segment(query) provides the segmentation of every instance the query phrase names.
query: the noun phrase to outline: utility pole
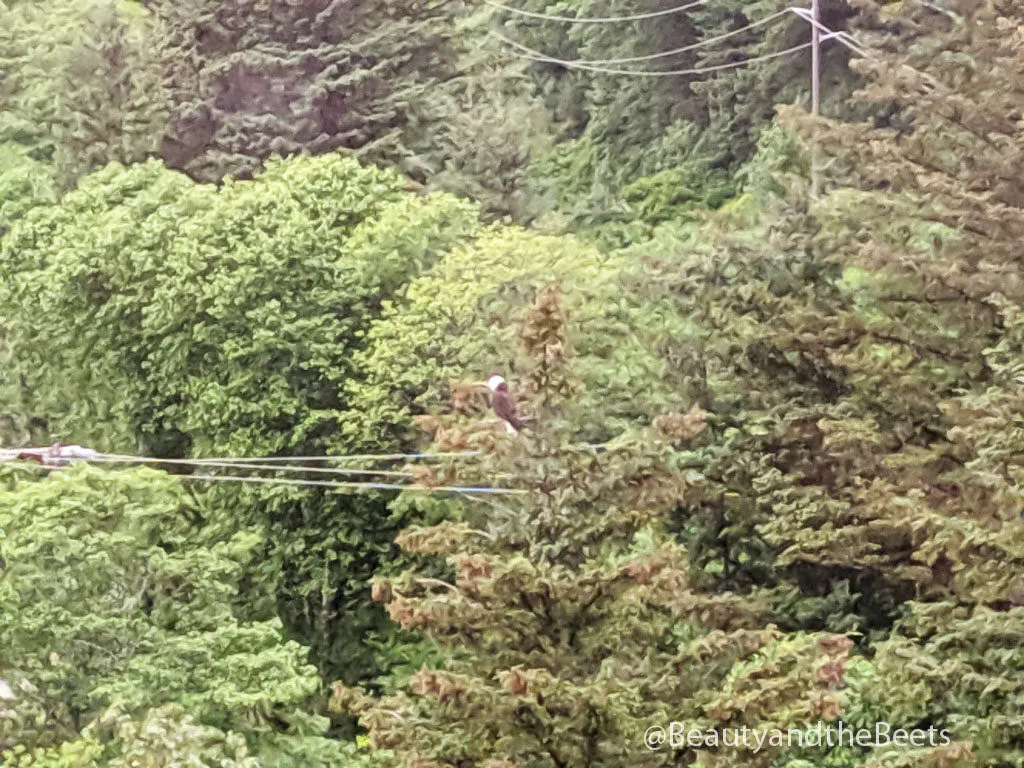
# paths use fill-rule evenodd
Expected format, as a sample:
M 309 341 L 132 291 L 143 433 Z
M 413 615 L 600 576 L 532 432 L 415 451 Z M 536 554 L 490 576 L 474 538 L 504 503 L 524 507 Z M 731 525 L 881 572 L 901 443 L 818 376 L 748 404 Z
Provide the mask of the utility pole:
M 820 114 L 820 0 L 811 0 L 812 36 L 811 90 L 812 112 L 813 116 L 817 118 Z M 813 140 L 811 164 L 811 199 L 817 198 L 819 193 L 818 156 L 818 143 L 816 135 Z

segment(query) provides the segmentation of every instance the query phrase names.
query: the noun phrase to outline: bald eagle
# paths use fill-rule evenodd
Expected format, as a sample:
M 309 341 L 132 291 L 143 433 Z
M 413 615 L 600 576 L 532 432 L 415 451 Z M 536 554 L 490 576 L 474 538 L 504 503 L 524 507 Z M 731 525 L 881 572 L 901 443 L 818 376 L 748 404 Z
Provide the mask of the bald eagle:
M 517 413 L 509 393 L 508 384 L 500 374 L 492 374 L 486 382 L 487 389 L 491 392 L 491 403 L 494 411 L 504 424 L 508 434 L 518 434 L 524 423 Z

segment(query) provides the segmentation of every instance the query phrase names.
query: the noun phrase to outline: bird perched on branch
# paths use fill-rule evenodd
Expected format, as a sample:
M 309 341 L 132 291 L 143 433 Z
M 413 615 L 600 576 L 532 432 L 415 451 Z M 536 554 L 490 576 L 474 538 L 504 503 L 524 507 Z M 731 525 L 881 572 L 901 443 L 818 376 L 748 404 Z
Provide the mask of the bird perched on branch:
M 518 414 L 511 398 L 506 380 L 500 374 L 492 374 L 484 384 L 491 393 L 491 404 L 494 411 L 504 424 L 508 434 L 518 434 L 525 422 Z

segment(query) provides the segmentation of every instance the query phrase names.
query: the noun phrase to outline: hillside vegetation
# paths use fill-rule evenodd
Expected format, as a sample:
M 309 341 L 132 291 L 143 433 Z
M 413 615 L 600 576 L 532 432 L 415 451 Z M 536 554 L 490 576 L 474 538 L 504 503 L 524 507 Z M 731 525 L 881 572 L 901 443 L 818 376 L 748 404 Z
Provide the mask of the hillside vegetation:
M 824 118 L 808 114 L 808 53 L 759 58 L 807 42 L 807 23 L 775 3 L 711 0 L 680 11 L 671 4 L 524 0 L 513 9 L 458 2 L 6 0 L 0 17 L 0 448 L 87 445 L 106 458 L 59 468 L 19 461 L 0 462 L 0 763 L 21 768 L 305 768 L 613 768 L 653 766 L 801 768 L 1000 767 L 1024 766 L 1024 181 L 1024 3 L 1008 0 L 946 4 L 822 3 L 823 23 L 852 32 L 865 56 L 829 40 L 823 56 Z M 644 735 L 675 724 L 704 732 L 870 729 L 869 741 L 649 744 Z M 496 371 L 505 377 L 528 427 L 508 435 L 478 383 Z M 667 77 L 625 76 L 602 68 L 695 69 L 726 68 Z M 522 59 L 492 32 L 564 62 Z M 592 25 L 559 18 L 632 15 L 642 19 Z

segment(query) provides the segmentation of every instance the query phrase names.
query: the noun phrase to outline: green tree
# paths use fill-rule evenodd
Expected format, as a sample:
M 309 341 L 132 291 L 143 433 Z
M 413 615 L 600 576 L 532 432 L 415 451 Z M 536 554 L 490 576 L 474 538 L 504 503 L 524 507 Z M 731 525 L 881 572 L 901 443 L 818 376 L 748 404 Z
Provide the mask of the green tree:
M 734 171 L 754 155 L 760 131 L 770 125 L 776 104 L 809 103 L 811 50 L 807 48 L 786 55 L 772 56 L 811 41 L 811 25 L 805 20 L 788 13 L 764 24 L 760 22 L 787 10 L 787 4 L 773 0 L 743 3 L 736 0 L 714 0 L 695 8 L 693 17 L 700 30 L 700 41 L 708 43 L 698 50 L 697 67 L 708 69 L 760 57 L 771 57 L 747 65 L 724 69 L 704 75 L 692 87 L 703 103 L 706 116 L 705 131 L 702 136 L 715 167 L 724 167 Z M 847 47 L 835 41 L 825 41 L 820 49 L 821 108 L 824 114 L 845 119 L 857 114 L 858 108 L 849 96 L 860 80 L 847 66 L 851 55 Z M 855 6 L 842 0 L 824 0 L 819 3 L 820 22 L 829 29 L 844 31 L 857 12 Z M 732 33 L 751 24 L 756 26 L 738 34 Z
M 530 172 L 531 163 L 548 152 L 554 137 L 550 114 L 539 97 L 533 94 L 533 81 L 523 64 L 506 64 L 488 47 L 479 53 L 471 47 L 457 66 L 463 74 L 431 85 L 424 105 L 427 111 L 418 130 L 407 129 L 405 138 L 415 155 L 415 165 L 408 168 L 416 178 L 422 178 L 428 189 L 439 189 L 476 201 L 489 218 L 507 215 L 518 221 L 527 221 L 546 212 L 550 204 L 533 183 Z M 464 36 L 477 35 L 476 25 L 467 24 Z
M 24 397 L 26 413 L 47 418 L 53 438 L 109 450 L 173 456 L 319 455 L 346 450 L 339 424 L 348 409 L 344 385 L 357 372 L 352 360 L 383 301 L 451 246 L 471 236 L 477 227 L 477 208 L 448 196 L 415 197 L 403 191 L 404 181 L 397 174 L 360 166 L 354 159 L 330 155 L 273 163 L 256 180 L 201 186 L 153 161 L 126 169 L 113 165 L 87 178 L 57 205 L 33 209 L 4 237 L 0 259 L 4 276 L 5 380 Z M 317 662 L 359 677 L 373 670 L 367 628 L 384 621 L 368 601 L 367 582 L 395 533 L 382 498 L 280 488 L 252 492 L 222 488 L 208 492 L 211 513 L 223 515 L 225 526 L 255 526 L 266 533 L 257 582 L 274 584 L 284 622 L 313 646 Z
M 700 409 L 666 414 L 647 430 L 624 434 L 598 451 L 578 445 L 561 409 L 578 387 L 567 366 L 572 354 L 559 292 L 544 289 L 524 316 L 520 339 L 525 354 L 515 380 L 534 417 L 530 430 L 514 438 L 495 435 L 493 422 L 467 426 L 442 418 L 439 447 L 472 445 L 484 451 L 479 460 L 438 467 L 434 480 L 455 476 L 460 484 L 499 485 L 514 492 L 486 503 L 480 496 L 464 503 L 458 516 L 435 526 L 408 528 L 398 541 L 413 554 L 445 556 L 448 573 L 440 580 L 417 568 L 375 582 L 374 592 L 396 622 L 451 650 L 437 668 L 423 667 L 397 694 L 370 702 L 358 691 L 337 686 L 334 704 L 358 711 L 376 746 L 392 750 L 401 765 L 423 767 L 449 765 L 560 767 L 672 764 L 681 753 L 694 760 L 696 750 L 650 752 L 641 741 L 645 728 L 675 720 L 718 726 L 800 722 L 833 715 L 841 697 L 824 669 L 842 670 L 851 644 L 840 636 L 785 637 L 765 620 L 758 595 L 705 594 L 693 587 L 684 550 L 663 530 L 664 514 L 676 506 L 694 504 L 705 491 L 701 474 L 688 466 L 700 454 L 705 415 Z M 751 757 L 713 748 L 701 757 L 706 765 L 752 765 Z M 753 762 L 766 765 L 780 751 L 770 749 Z
M 156 2 L 150 5 L 166 25 L 165 58 L 174 87 L 172 125 L 161 153 L 168 164 L 204 181 L 220 180 L 227 174 L 242 178 L 253 175 L 272 154 L 323 153 L 343 148 L 376 151 L 376 157 L 402 152 L 398 134 L 410 116 L 399 102 L 417 99 L 416 87 L 449 71 L 446 60 L 452 53 L 450 28 L 459 4 L 443 0 L 417 4 L 407 2 L 342 4 L 313 0 L 285 4 L 195 1 L 190 3 Z
M 12 225 L 35 206 L 53 204 L 56 200 L 56 192 L 49 166 L 40 161 L 34 160 L 24 148 L 17 145 L 0 145 L 0 239 Z M 4 412 L 0 413 L 0 448 L 32 442 L 31 421 L 25 417 L 25 408 L 21 405 L 22 393 L 10 377 L 0 377 L 0 407 Z
M 674 341 L 686 333 L 687 323 L 668 300 L 652 301 L 631 292 L 632 264 L 572 237 L 545 235 L 516 228 L 493 226 L 472 242 L 451 250 L 433 267 L 409 283 L 369 328 L 366 347 L 357 354 L 356 362 L 360 375 L 345 386 L 351 409 L 342 427 L 359 452 L 397 445 L 415 446 L 423 436 L 414 419 L 432 413 L 449 401 L 453 386 L 516 365 L 515 342 L 517 327 L 514 317 L 547 283 L 560 282 L 565 288 L 565 303 L 579 320 L 572 330 L 582 391 L 566 407 L 571 409 L 580 440 L 600 441 L 620 433 L 636 421 L 648 423 L 658 412 L 678 406 L 681 382 L 673 366 L 685 353 Z
M 770 124 L 775 104 L 809 100 L 809 49 L 743 65 L 744 61 L 781 52 L 810 41 L 810 27 L 773 0 L 751 3 L 722 0 L 690 4 L 660 0 L 625 9 L 615 3 L 561 2 L 525 2 L 515 7 L 531 12 L 578 19 L 653 14 L 633 21 L 593 24 L 540 20 L 509 12 L 501 16 L 504 35 L 554 58 L 597 62 L 595 67 L 578 69 L 539 60 L 532 67 L 554 116 L 566 126 L 555 151 L 539 156 L 529 175 L 539 190 L 545 190 L 578 227 L 637 218 L 652 223 L 687 216 L 690 210 L 721 205 L 737 189 L 732 174 L 754 155 L 760 129 Z M 845 66 L 850 54 L 833 42 L 822 46 L 824 109 L 830 114 L 851 112 L 844 104 L 856 80 Z M 822 2 L 822 19 L 830 28 L 843 29 L 855 10 L 843 2 Z M 682 70 L 676 76 L 645 76 L 641 74 Z
M 264 765 L 341 765 L 348 748 L 322 737 L 328 720 L 313 713 L 321 682 L 303 647 L 282 637 L 280 621 L 239 621 L 232 610 L 249 560 L 257 554 L 260 539 L 250 532 L 227 536 L 203 526 L 199 510 L 171 475 L 149 470 L 109 473 L 82 466 L 34 482 L 9 469 L 0 510 L 0 548 L 4 565 L 0 596 L 0 667 L 15 692 L 0 721 L 5 749 L 14 749 L 14 764 L 38 765 L 28 758 L 38 749 L 73 753 L 94 743 L 117 766 L 159 749 L 191 751 L 182 741 L 209 750 L 226 750 L 241 759 L 249 752 Z
M 847 414 L 817 425 L 831 451 L 845 454 L 845 495 L 832 492 L 830 537 L 794 533 L 798 510 L 783 515 L 776 530 L 789 542 L 791 558 L 875 572 L 909 596 L 893 635 L 878 643 L 879 697 L 906 717 L 945 724 L 973 744 L 975 765 L 1019 763 L 1022 753 L 1020 638 L 1024 635 L 1024 563 L 1019 418 L 1022 347 L 1022 274 L 1017 253 L 1024 226 L 1024 187 L 1013 169 L 1024 148 L 1017 122 L 1024 95 L 1017 75 L 1024 60 L 1024 12 L 1017 3 L 982 2 L 938 7 L 889 8 L 872 3 L 864 4 L 864 37 L 873 55 L 856 64 L 868 82 L 860 96 L 872 104 L 895 104 L 903 121 L 899 128 L 811 120 L 795 112 L 785 117 L 836 157 L 836 188 L 815 208 L 822 227 L 811 246 L 845 271 L 839 284 L 849 298 L 845 312 L 829 312 L 794 329 L 791 349 L 845 374 Z
M 26 150 L 16 145 L 1 145 L 0 150 L 0 238 L 4 235 L 17 220 L 34 207 L 41 204 L 52 204 L 56 199 L 56 192 L 47 166 L 42 162 L 32 159 Z
M 901 728 L 947 728 L 956 743 L 939 749 L 858 750 L 839 765 L 1002 765 L 1018 759 L 1017 656 L 1021 593 L 1021 519 L 1012 470 L 999 463 L 1003 450 L 1015 453 L 1014 404 L 1001 416 L 977 406 L 999 396 L 995 379 L 979 375 L 974 365 L 1016 341 L 1016 331 L 990 329 L 984 337 L 962 330 L 958 302 L 914 293 L 899 271 L 876 263 L 871 273 L 861 265 L 866 231 L 887 231 L 893 218 L 886 208 L 847 216 L 844 231 L 827 212 L 845 211 L 849 194 L 867 203 L 875 194 L 839 189 L 806 216 L 806 180 L 793 182 L 793 198 L 768 200 L 767 213 L 758 207 L 768 189 L 787 190 L 785 174 L 773 174 L 780 184 L 759 182 L 755 194 L 726 206 L 699 227 L 663 226 L 651 241 L 629 250 L 652 270 L 642 284 L 653 297 L 673 294 L 695 326 L 683 343 L 694 350 L 689 372 L 701 406 L 710 412 L 707 448 L 699 466 L 708 486 L 701 500 L 671 516 L 691 561 L 717 588 L 744 592 L 759 585 L 780 628 L 859 633 L 872 662 L 860 684 L 861 701 L 843 706 L 842 720 L 887 721 Z M 896 202 L 906 216 L 891 230 L 911 239 L 894 253 L 910 255 L 927 227 L 913 196 Z M 925 251 L 917 280 L 933 257 Z M 759 164 L 766 170 L 777 162 L 766 156 Z M 801 756 L 820 765 L 819 754 Z
M 582 70 L 567 69 L 554 63 L 538 62 L 534 65 L 556 119 L 566 121 L 569 137 L 578 137 L 585 129 L 602 151 L 597 161 L 603 182 L 609 173 L 635 177 L 644 151 L 657 143 L 666 130 L 678 122 L 697 119 L 699 108 L 690 87 L 694 77 L 633 77 Z M 699 33 L 690 13 L 683 11 L 635 21 L 601 24 L 577 24 L 558 21 L 539 20 L 513 13 L 499 14 L 503 35 L 553 58 L 569 60 L 607 60 L 651 55 L 688 46 L 696 40 Z M 515 5 L 519 10 L 570 18 L 614 17 L 639 13 L 660 13 L 680 5 L 670 0 L 655 0 L 637 8 L 625 9 L 613 2 L 586 3 L 581 0 L 562 0 L 554 4 L 531 0 Z M 694 52 L 685 52 L 667 59 L 608 65 L 610 69 L 685 69 L 695 62 Z
M 137 3 L 117 1 L 60 0 L 53 3 L 21 2 L 0 4 L 0 143 L 11 142 L 27 149 L 33 158 L 48 163 L 59 186 L 71 187 L 81 176 L 112 161 L 127 163 L 142 160 L 157 150 L 167 117 L 167 97 L 156 52 L 161 32 Z
M 170 101 L 173 116 L 160 153 L 167 163 L 201 181 L 251 177 L 270 156 L 350 150 L 366 161 L 394 166 L 420 183 L 471 195 L 489 211 L 524 215 L 527 209 L 520 178 L 536 141 L 546 136 L 546 109 L 532 97 L 530 83 L 479 45 L 482 16 L 461 0 L 362 2 L 341 3 L 318 0 L 285 3 L 196 0 L 186 3 L 157 0 L 149 5 L 167 27 L 162 53 L 173 90 Z
M 94 768 L 99 765 L 124 768 L 130 765 L 142 765 L 148 768 L 168 768 L 186 762 L 199 768 L 257 768 L 261 763 L 249 753 L 244 737 L 198 724 L 177 705 L 169 705 L 150 711 L 138 719 L 113 708 L 84 729 L 81 737 L 50 748 L 28 748 L 22 743 L 4 753 L 5 764 L 17 768 Z

